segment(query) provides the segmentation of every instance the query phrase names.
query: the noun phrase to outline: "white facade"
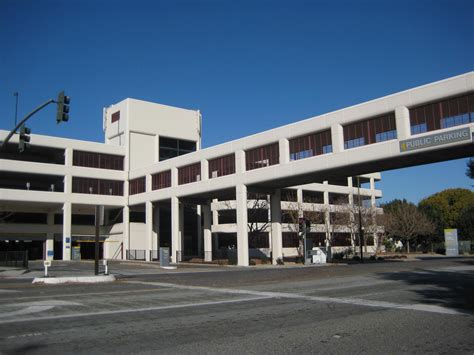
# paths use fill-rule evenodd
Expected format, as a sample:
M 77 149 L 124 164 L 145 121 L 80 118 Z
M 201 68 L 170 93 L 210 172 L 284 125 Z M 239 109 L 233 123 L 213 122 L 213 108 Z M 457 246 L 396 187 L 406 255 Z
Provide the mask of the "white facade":
M 85 243 L 94 232 L 90 222 L 80 225 L 81 216 L 93 214 L 94 205 L 104 205 L 110 220 L 122 214 L 121 223 L 110 222 L 101 229 L 105 258 L 124 258 L 128 251 L 142 250 L 147 260 L 153 259 L 152 251 L 157 250 L 161 234 L 168 232 L 173 261 L 179 261 L 190 241 L 188 209 L 183 206 L 193 206 L 196 217 L 192 222 L 195 231 L 191 240 L 196 251 L 203 252 L 206 260 L 211 258 L 213 233 L 235 233 L 239 265 L 249 265 L 248 191 L 269 195 L 269 245 L 275 262 L 276 258 L 292 252 L 283 248 L 282 234 L 291 227 L 282 223 L 280 210 L 288 208 L 281 199 L 281 189 L 293 187 L 298 191 L 321 191 L 325 196 L 320 208 L 326 210 L 330 205 L 326 197 L 331 193 L 347 194 L 351 200 L 355 190 L 347 177 L 366 174 L 370 172 L 445 160 L 473 155 L 474 109 L 469 109 L 459 122 L 458 116 L 440 119 L 452 119 L 455 124 L 413 133 L 412 110 L 418 106 L 474 92 L 474 73 L 469 73 L 420 87 L 201 150 L 201 112 L 128 99 L 104 109 L 105 144 L 35 135 L 31 136 L 32 149 L 21 157 L 14 152 L 17 136 L 12 139 L 8 152 L 3 152 L 0 161 L 0 212 L 4 222 L 0 224 L 0 238 L 11 240 L 44 239 L 47 256 L 59 244 L 62 249 L 61 257 L 67 261 L 71 256 L 71 248 L 79 242 Z M 349 148 L 344 129 L 353 124 L 383 116 L 393 116 L 394 127 L 387 138 Z M 330 143 L 323 146 L 323 152 L 299 148 L 304 158 L 294 158 L 294 143 L 298 138 L 329 131 Z M 222 206 L 220 201 L 229 201 L 236 210 L 236 223 L 219 224 L 216 215 Z M 377 174 L 365 176 L 371 188 L 361 190 L 361 195 L 369 197 L 372 205 L 382 192 L 375 189 L 375 181 L 381 177 Z M 34 223 L 10 223 L 10 212 L 44 214 Z M 215 160 L 229 156 L 233 170 L 219 176 L 210 168 Z M 273 149 L 272 157 L 256 158 L 250 153 L 260 147 L 265 150 L 264 155 Z M 103 167 L 89 167 L 101 163 L 87 156 L 86 152 L 102 154 Z M 196 151 L 161 161 L 160 157 L 184 154 L 192 142 Z M 124 160 L 121 169 L 110 168 L 109 161 Z M 300 205 L 314 210 L 315 204 L 306 205 L 297 191 Z M 406 144 L 423 145 L 406 151 Z M 332 184 L 332 180 L 347 180 L 343 185 Z M 432 139 L 441 139 L 440 144 L 426 144 Z M 7 136 L 8 131 L 0 131 L 0 141 Z M 179 141 L 176 148 L 162 145 L 169 144 Z M 431 137 L 436 133 L 446 133 L 441 138 Z M 311 226 L 319 232 L 322 226 Z

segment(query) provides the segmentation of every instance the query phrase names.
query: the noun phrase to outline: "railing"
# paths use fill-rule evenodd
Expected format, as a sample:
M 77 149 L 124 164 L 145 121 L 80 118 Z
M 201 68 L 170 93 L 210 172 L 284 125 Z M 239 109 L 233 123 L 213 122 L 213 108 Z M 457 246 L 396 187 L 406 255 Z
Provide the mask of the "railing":
M 0 265 L 5 266 L 17 267 L 20 266 L 25 268 L 28 269 L 28 251 L 6 251 L 4 252 L 0 252 Z
M 146 260 L 146 251 L 144 250 L 127 250 L 126 255 L 126 259 L 129 260 Z
M 150 260 L 153 261 L 159 261 L 159 250 L 150 250 Z

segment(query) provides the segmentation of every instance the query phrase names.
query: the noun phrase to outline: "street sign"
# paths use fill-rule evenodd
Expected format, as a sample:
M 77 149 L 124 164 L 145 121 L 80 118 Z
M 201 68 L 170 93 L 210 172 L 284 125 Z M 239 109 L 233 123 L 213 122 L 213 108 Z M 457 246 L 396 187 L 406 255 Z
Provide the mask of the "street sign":
M 50 267 L 51 265 L 51 261 L 49 260 L 45 260 L 44 263 L 45 268 L 46 267 Z

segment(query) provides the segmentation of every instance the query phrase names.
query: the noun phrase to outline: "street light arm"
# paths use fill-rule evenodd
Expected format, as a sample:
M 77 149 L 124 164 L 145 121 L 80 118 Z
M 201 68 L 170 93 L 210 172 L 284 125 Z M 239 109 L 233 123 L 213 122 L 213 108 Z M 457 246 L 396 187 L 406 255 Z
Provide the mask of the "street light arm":
M 55 100 L 51 99 L 39 106 L 22 119 L 16 126 L 9 134 L 3 142 L 1 148 L 0 146 L 0 150 L 4 149 L 11 138 L 16 132 L 29 118 L 42 109 L 48 105 L 55 102 Z

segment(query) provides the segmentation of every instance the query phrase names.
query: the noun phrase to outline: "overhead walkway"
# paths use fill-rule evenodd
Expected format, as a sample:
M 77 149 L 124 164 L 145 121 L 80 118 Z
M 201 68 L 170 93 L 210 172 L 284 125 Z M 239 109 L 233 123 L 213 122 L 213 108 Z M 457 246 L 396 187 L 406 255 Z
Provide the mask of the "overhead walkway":
M 204 216 L 204 250 L 210 250 L 210 209 L 209 204 L 212 199 L 235 199 L 237 207 L 237 237 L 239 265 L 248 265 L 247 204 L 247 190 L 267 192 L 272 198 L 272 242 L 274 261 L 281 255 L 281 245 L 280 188 L 342 178 L 373 172 L 400 168 L 473 156 L 474 152 L 473 136 L 474 128 L 474 72 L 458 76 L 308 119 L 158 163 L 148 167 L 130 172 L 130 183 L 140 180 L 145 181 L 143 192 L 129 196 L 129 205 L 146 204 L 147 239 L 151 240 L 153 219 L 153 204 L 160 201 L 171 203 L 172 223 L 172 255 L 176 256 L 182 247 L 182 222 L 180 218 L 180 202 L 201 204 Z

